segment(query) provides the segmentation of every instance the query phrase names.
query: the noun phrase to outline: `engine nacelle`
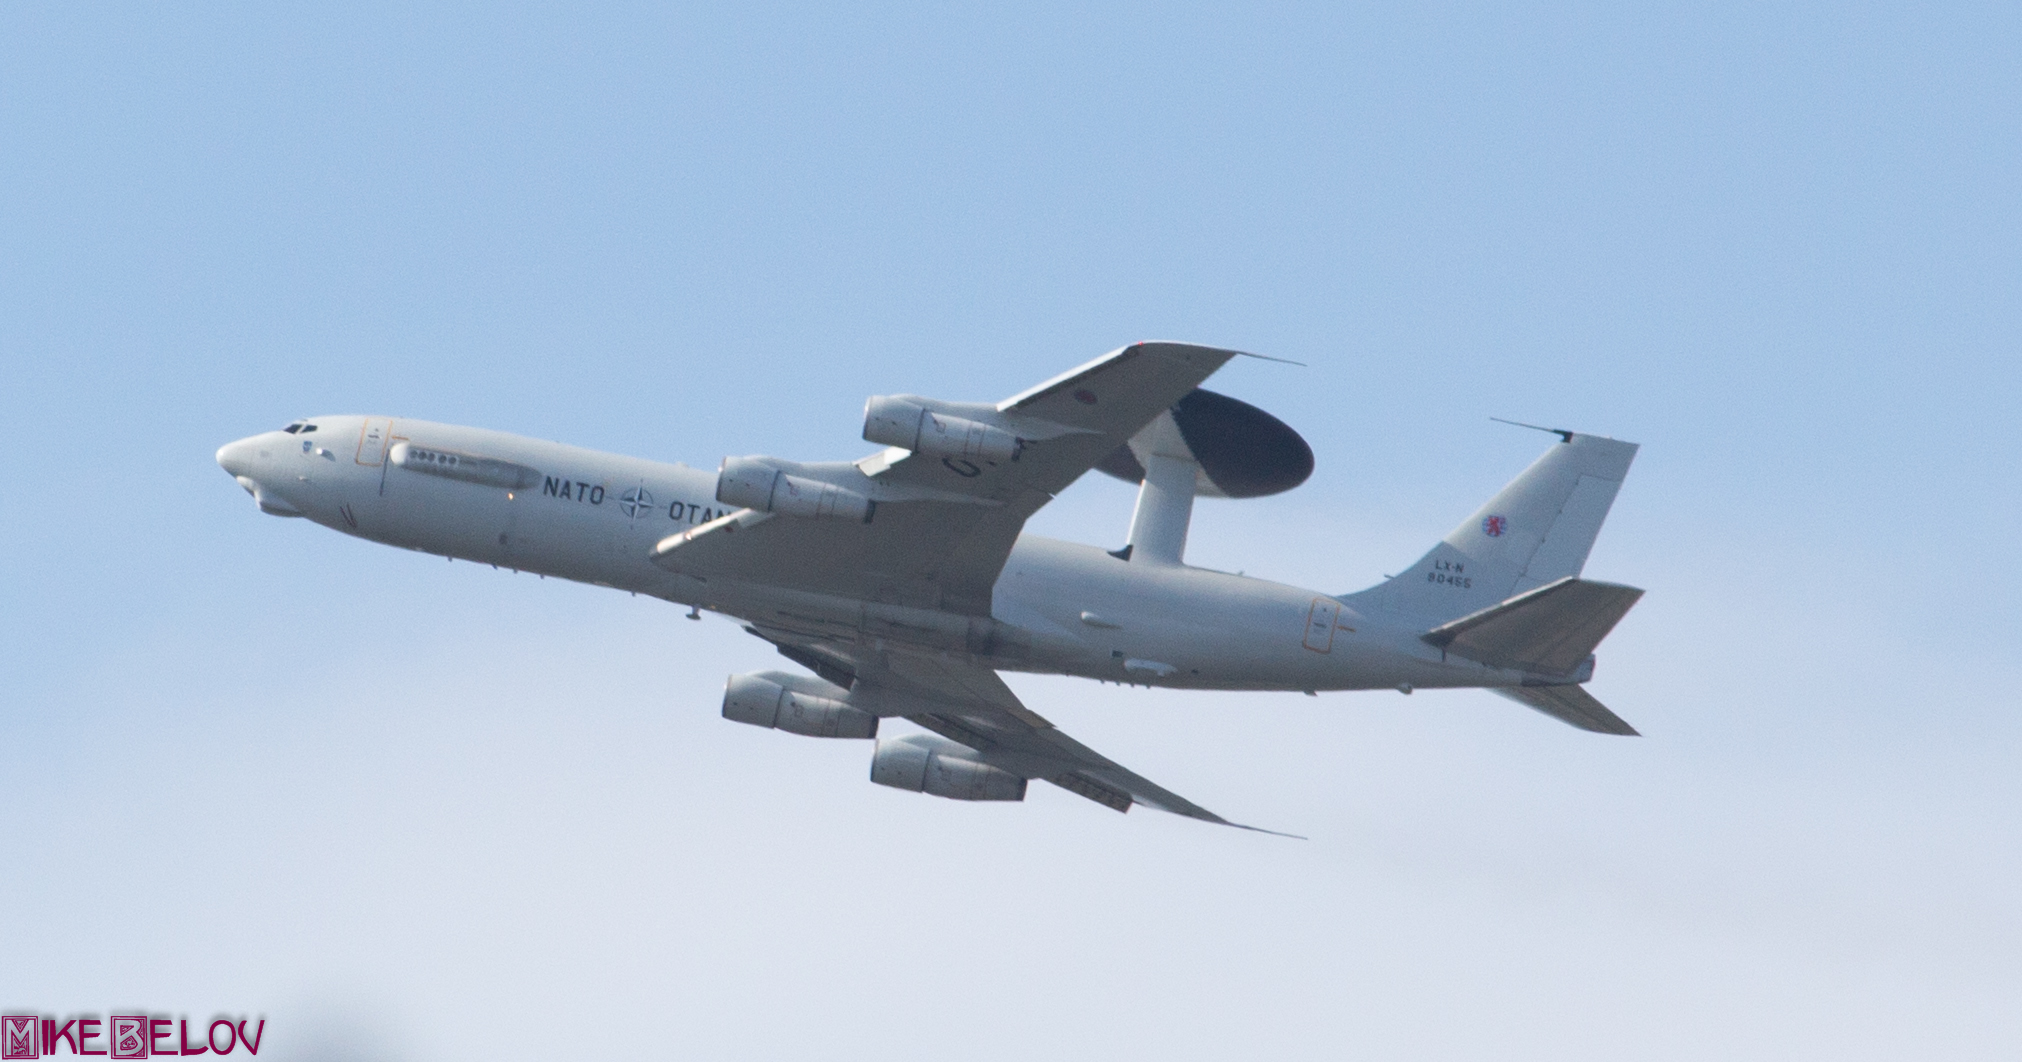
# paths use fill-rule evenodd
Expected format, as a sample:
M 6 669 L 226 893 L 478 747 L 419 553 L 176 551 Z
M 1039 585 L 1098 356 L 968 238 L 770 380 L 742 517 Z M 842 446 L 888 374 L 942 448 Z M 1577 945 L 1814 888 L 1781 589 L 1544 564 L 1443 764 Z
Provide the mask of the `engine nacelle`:
M 1012 432 L 974 420 L 933 412 L 917 404 L 898 397 L 878 396 L 867 400 L 863 436 L 867 441 L 900 447 L 917 453 L 974 460 L 1003 461 L 1016 459 L 1027 441 Z
M 953 799 L 975 801 L 1023 801 L 1028 779 L 981 762 L 972 749 L 936 735 L 911 735 L 878 741 L 870 772 L 873 783 Z
M 724 719 L 808 736 L 840 738 L 873 738 L 878 731 L 878 717 L 835 698 L 789 687 L 817 685 L 814 681 L 774 671 L 732 676 L 727 681 L 722 710 Z M 824 682 L 817 687 L 838 690 Z
M 875 503 L 865 495 L 828 483 L 786 473 L 758 459 L 725 457 L 720 468 L 715 498 L 725 504 L 794 516 L 839 518 L 870 522 L 875 510 Z

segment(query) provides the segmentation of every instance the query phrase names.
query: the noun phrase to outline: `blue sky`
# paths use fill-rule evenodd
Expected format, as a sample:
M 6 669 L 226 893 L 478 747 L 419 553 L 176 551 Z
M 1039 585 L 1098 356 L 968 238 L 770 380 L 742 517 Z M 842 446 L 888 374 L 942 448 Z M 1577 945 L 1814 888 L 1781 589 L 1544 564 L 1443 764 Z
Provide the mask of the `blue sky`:
M 187 5 L 158 10 L 10 4 L 0 22 L 0 406 L 14 461 L 0 504 L 0 796 L 15 854 L 0 881 L 0 1005 L 49 1013 L 267 1014 L 278 1058 L 546 1058 L 568 1048 L 602 1057 L 1526 1058 L 2007 1058 L 2022 1027 L 2017 505 L 2022 259 L 2022 19 L 2007 5 L 1194 7 Z M 1413 559 L 1548 441 L 1487 417 L 1563 425 L 1645 444 L 1587 571 L 1650 591 L 1603 649 L 1594 691 L 1648 736 L 1624 742 L 1578 733 L 1485 694 L 1188 695 L 1014 676 L 1020 695 L 1084 741 L 1230 817 L 1312 835 L 1303 845 L 1100 808 L 1039 786 L 1024 806 L 970 807 L 869 786 L 864 749 L 730 726 L 716 716 L 723 674 L 778 665 L 762 643 L 662 604 L 388 550 L 259 513 L 210 459 L 217 445 L 309 413 L 374 412 L 468 423 L 705 467 L 727 454 L 852 458 L 866 394 L 991 400 L 1143 337 L 1223 344 L 1308 363 L 1232 365 L 1214 386 L 1276 412 L 1312 441 L 1319 468 L 1291 495 L 1200 505 L 1189 559 L 1331 591 L 1358 589 Z M 1035 530 L 1107 545 L 1124 534 L 1130 490 L 1090 480 L 1039 514 Z

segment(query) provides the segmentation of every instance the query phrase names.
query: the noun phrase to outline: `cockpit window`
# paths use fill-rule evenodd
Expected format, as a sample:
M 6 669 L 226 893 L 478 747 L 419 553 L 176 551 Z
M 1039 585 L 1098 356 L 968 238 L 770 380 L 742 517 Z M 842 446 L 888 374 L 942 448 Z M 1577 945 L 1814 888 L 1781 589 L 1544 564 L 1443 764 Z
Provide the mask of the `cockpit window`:
M 314 423 L 304 425 L 300 428 L 301 433 L 309 433 L 314 432 L 318 429 Z
M 293 422 L 282 429 L 285 433 L 294 434 L 302 430 L 304 426 L 301 422 Z

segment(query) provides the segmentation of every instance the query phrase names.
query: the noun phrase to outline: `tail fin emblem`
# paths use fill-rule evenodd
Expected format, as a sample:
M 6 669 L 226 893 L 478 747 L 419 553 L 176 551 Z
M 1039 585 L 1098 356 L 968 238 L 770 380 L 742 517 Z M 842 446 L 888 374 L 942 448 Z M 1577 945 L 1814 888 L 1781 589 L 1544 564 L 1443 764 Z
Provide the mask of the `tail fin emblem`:
M 1486 517 L 1483 522 L 1482 529 L 1485 535 L 1492 538 L 1499 537 L 1503 535 L 1507 529 L 1507 521 L 1504 516 L 1499 514 Z

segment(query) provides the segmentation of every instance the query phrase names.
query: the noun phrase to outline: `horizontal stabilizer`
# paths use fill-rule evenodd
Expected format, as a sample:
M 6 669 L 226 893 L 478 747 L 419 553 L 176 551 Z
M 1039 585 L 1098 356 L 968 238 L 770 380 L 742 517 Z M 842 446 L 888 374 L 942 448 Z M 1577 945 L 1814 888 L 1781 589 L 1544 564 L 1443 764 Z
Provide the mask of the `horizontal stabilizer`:
M 1555 676 L 1570 675 L 1584 663 L 1598 645 L 1645 592 L 1639 588 L 1567 577 L 1435 628 L 1422 636 L 1425 641 L 1455 654 L 1492 666 Z
M 1494 692 L 1581 729 L 1598 733 L 1625 736 L 1640 736 L 1639 732 L 1578 685 L 1560 685 L 1510 688 L 1496 688 Z

